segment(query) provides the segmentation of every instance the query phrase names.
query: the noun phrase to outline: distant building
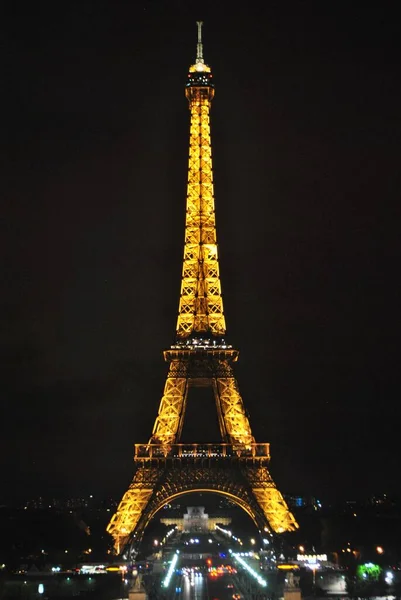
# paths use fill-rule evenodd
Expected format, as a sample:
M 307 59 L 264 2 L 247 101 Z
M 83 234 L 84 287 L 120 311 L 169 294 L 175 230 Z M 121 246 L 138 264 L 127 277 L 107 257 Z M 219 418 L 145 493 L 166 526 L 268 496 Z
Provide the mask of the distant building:
M 215 530 L 215 524 L 224 525 L 229 525 L 231 522 L 231 518 L 218 516 L 211 517 L 205 512 L 205 507 L 199 506 L 194 507 L 187 507 L 187 512 L 181 517 L 175 517 L 163 518 L 159 521 L 167 526 L 176 525 L 178 531 L 187 532 L 206 532 Z
M 307 508 L 315 510 L 318 510 L 322 508 L 321 502 L 313 496 L 291 495 L 285 495 L 285 499 L 287 503 L 290 508 Z

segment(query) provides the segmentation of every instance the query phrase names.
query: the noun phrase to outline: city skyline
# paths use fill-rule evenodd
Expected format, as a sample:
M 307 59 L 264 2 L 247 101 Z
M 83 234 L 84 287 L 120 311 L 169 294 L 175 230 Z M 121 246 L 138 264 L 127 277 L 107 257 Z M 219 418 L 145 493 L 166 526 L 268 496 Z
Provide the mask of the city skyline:
M 179 3 L 172 8 L 160 1 L 137 7 L 87 7 L 46 10 L 43 4 L 34 15 L 10 13 L 6 26 L 10 78 L 7 147 L 6 274 L 2 296 L 7 327 L 4 342 L 1 464 L 12 493 L 39 492 L 45 487 L 68 495 L 83 491 L 118 496 L 132 478 L 132 445 L 149 439 L 167 369 L 160 352 L 174 342 L 182 259 L 189 117 L 184 91 L 186 70 L 195 53 L 195 19 L 204 18 L 204 58 L 213 68 L 216 96 L 211 113 L 217 228 L 228 341 L 241 350 L 237 373 L 256 439 L 271 442 L 273 476 L 280 490 L 331 497 L 373 492 L 401 493 L 395 477 L 399 456 L 397 429 L 399 382 L 395 360 L 399 336 L 398 298 L 399 242 L 397 216 L 399 124 L 396 111 L 399 83 L 395 58 L 395 27 L 390 12 L 333 7 L 286 10 L 267 6 L 262 13 L 227 14 L 222 7 L 199 15 Z M 212 430 L 213 406 L 201 397 L 188 408 L 189 428 L 182 434 L 192 441 Z M 267 389 L 259 389 L 267 374 Z

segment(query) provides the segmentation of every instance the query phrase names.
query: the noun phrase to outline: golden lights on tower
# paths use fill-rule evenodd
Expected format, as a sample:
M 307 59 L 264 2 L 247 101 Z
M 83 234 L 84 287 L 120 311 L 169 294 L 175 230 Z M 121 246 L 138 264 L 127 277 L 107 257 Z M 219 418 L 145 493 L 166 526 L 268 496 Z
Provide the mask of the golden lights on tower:
M 233 500 L 246 511 L 260 528 L 278 533 L 295 530 L 298 526 L 283 497 L 275 485 L 267 467 L 270 457 L 268 443 L 256 444 L 233 369 L 239 353 L 224 341 L 226 330 L 221 287 L 216 229 L 210 127 L 210 110 L 214 92 L 211 68 L 204 62 L 201 30 L 202 23 L 198 21 L 198 36 L 196 61 L 189 69 L 185 90 L 190 110 L 190 134 L 184 248 L 181 285 L 175 344 L 163 354 L 170 367 L 149 444 L 136 444 L 134 458 L 136 469 L 132 483 L 123 497 L 107 528 L 113 537 L 118 554 L 133 536 L 138 540 L 148 522 L 161 506 L 184 493 L 192 491 L 216 491 Z M 194 444 L 188 447 L 180 443 L 189 390 L 191 386 L 212 387 L 215 400 L 222 444 Z M 207 459 L 208 463 L 217 462 L 212 469 L 202 462 Z

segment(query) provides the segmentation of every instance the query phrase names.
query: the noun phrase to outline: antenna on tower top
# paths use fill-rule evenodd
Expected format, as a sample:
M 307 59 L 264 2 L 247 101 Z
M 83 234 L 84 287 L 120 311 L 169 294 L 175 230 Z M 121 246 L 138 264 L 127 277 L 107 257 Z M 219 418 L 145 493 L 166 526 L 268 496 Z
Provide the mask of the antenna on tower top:
M 202 26 L 203 22 L 201 21 L 197 21 L 198 33 L 197 51 L 196 62 L 198 63 L 202 63 L 204 62 L 203 58 L 203 54 L 202 33 Z

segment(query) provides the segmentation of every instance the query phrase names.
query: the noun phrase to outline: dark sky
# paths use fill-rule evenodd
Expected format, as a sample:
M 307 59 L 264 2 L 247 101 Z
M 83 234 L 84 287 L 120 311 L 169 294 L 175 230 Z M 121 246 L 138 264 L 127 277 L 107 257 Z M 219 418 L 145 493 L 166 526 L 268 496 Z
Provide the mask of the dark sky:
M 400 347 L 400 101 L 399 24 L 394 3 L 285 2 L 242 3 L 240 13 L 226 2 L 202 3 L 153 1 L 92 2 L 10 3 L 1 24 L 1 55 L 5 65 L 2 89 L 3 150 L 2 289 L 0 460 L 3 485 L 0 498 L 51 494 L 56 496 L 88 494 L 121 496 L 132 477 L 132 444 L 149 439 L 167 371 L 161 352 L 174 341 L 183 244 L 189 120 L 184 88 L 188 66 L 195 58 L 197 18 L 204 18 L 204 56 L 213 69 L 216 93 L 211 112 L 217 222 L 228 341 L 242 352 L 236 373 L 256 438 L 272 444 L 271 473 L 282 491 L 314 494 L 326 498 L 362 495 L 374 492 L 400 493 Z M 199 441 L 217 420 L 210 397 L 194 395 L 184 432 L 189 441 Z

